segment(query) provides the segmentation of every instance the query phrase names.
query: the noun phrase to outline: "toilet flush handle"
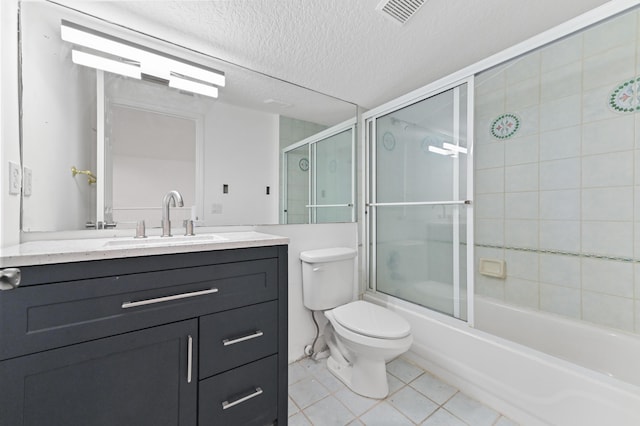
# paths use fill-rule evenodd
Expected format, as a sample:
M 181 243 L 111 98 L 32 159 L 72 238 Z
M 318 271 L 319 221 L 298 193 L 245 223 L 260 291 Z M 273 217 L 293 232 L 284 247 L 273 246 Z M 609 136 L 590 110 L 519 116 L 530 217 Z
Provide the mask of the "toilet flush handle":
M 320 267 L 315 267 L 311 270 L 314 272 L 320 271 L 324 268 Z

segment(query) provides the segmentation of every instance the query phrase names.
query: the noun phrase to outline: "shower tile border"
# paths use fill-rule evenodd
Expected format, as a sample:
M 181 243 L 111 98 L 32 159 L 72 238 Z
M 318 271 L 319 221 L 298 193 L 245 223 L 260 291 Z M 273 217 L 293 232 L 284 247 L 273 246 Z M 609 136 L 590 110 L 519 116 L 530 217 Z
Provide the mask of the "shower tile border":
M 473 245 L 476 247 L 508 250 L 541 254 L 548 254 L 568 256 L 583 258 L 587 258 L 605 260 L 616 261 L 630 263 L 640 263 L 640 259 L 638 259 L 627 257 L 614 256 L 591 253 L 587 253 L 570 251 L 524 247 L 502 245 L 477 243 Z M 460 243 L 465 245 L 467 243 Z

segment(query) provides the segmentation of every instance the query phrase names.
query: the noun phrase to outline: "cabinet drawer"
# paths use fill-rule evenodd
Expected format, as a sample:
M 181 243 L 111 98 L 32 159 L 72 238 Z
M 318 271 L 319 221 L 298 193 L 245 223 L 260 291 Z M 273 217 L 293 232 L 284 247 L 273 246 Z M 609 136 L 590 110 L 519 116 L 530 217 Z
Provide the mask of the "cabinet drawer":
M 25 354 L 180 320 L 247 305 L 277 299 L 278 259 L 274 258 L 151 272 L 135 273 L 98 278 L 23 287 L 13 290 L 0 292 L 0 360 Z
M 278 340 L 277 329 L 278 320 L 277 311 L 277 301 L 264 303 L 210 315 L 200 318 L 201 361 L 200 378 L 205 378 L 264 357 L 276 353 L 278 349 L 277 344 Z
M 277 418 L 277 354 L 269 357 L 201 381 L 199 385 L 199 405 L 198 421 L 199 426 L 219 425 L 241 425 L 246 426 L 272 424 Z

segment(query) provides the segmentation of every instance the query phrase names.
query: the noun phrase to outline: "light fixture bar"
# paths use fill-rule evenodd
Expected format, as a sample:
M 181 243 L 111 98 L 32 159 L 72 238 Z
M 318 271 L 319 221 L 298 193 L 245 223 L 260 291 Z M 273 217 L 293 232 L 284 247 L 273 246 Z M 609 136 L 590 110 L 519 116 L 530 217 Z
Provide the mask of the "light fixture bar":
M 168 82 L 169 87 L 187 91 L 200 94 L 211 97 L 216 98 L 218 97 L 218 88 L 216 87 L 201 83 L 191 80 L 185 79 L 179 76 L 171 75 Z
M 454 154 L 452 151 L 429 145 L 428 150 L 431 152 L 436 153 L 442 155 L 446 155 L 446 156 Z
M 456 145 L 454 145 L 450 143 L 444 142 L 443 144 L 443 148 L 448 149 L 448 150 L 460 153 L 467 154 L 467 148 Z
M 173 72 L 195 80 L 202 81 L 202 85 L 212 84 L 221 87 L 225 86 L 225 76 L 223 72 L 196 64 L 152 49 L 141 46 L 113 36 L 96 31 L 62 19 L 61 26 L 61 37 L 65 41 L 97 51 L 139 63 L 141 72 L 169 81 Z
M 139 66 L 99 56 L 76 50 L 72 50 L 72 61 L 76 64 L 85 66 L 137 79 L 141 79 L 141 71 Z

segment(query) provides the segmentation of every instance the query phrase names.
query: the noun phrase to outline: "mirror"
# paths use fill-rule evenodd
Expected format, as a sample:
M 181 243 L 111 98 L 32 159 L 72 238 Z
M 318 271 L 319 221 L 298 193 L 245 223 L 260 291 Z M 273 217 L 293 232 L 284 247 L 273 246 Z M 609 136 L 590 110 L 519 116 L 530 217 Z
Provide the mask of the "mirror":
M 184 207 L 170 209 L 174 225 L 190 218 L 202 226 L 269 224 L 286 220 L 286 168 L 284 150 L 293 145 L 306 150 L 324 146 L 319 141 L 340 129 L 350 132 L 354 144 L 357 106 L 137 32 L 53 3 L 22 2 L 20 6 L 22 135 L 23 166 L 31 170 L 31 189 L 23 194 L 22 229 L 25 233 L 92 229 L 104 227 L 133 228 L 138 220 L 144 219 L 148 228 L 160 226 L 162 196 L 170 190 L 179 190 L 183 196 Z M 167 86 L 167 82 L 152 78 L 136 79 L 74 63 L 72 51 L 78 47 L 61 39 L 61 19 L 185 62 L 224 73 L 226 83 L 215 98 Z M 349 159 L 331 156 L 344 155 L 349 151 L 326 142 L 326 148 L 309 157 L 311 175 L 324 185 L 325 196 L 330 193 L 328 185 L 353 189 L 353 154 Z M 354 220 L 352 215 L 342 213 L 319 214 L 317 204 L 350 204 L 348 197 L 307 199 L 305 222 Z M 90 184 L 89 173 L 98 179 Z M 74 176 L 72 166 L 80 172 Z

